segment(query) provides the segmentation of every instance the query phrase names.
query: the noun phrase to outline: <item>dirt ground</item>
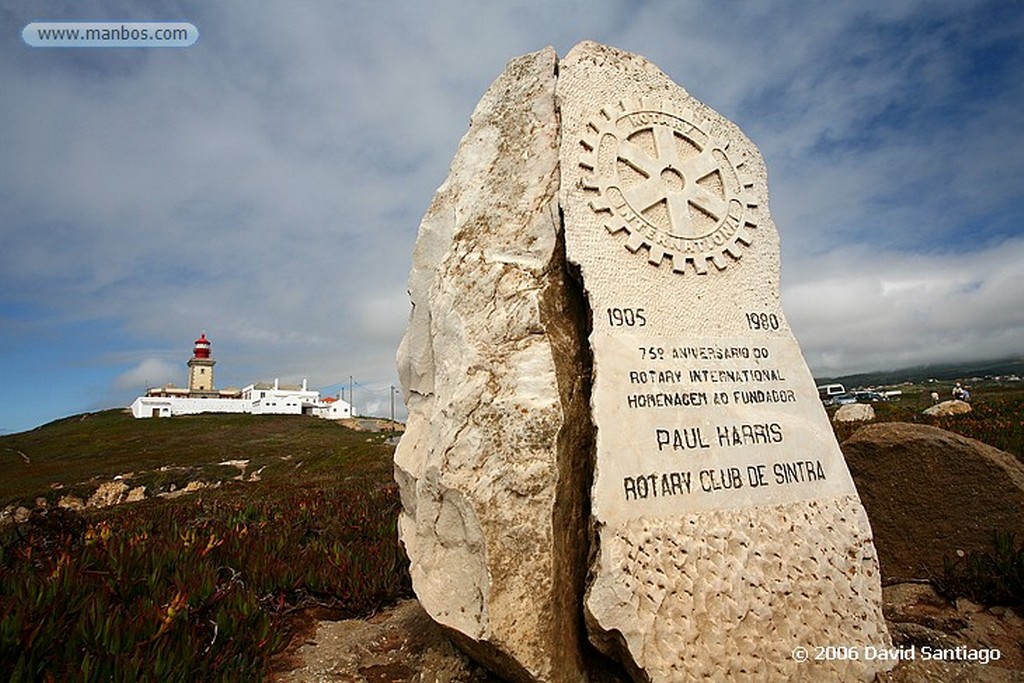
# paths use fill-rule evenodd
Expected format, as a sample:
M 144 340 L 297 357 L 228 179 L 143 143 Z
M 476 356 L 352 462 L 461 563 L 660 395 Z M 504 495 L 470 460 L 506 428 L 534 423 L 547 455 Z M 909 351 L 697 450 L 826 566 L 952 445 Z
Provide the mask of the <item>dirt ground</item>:
M 321 621 L 312 624 L 309 634 L 280 668 L 294 668 L 278 673 L 273 680 L 283 683 L 478 683 L 501 681 L 460 654 L 415 600 L 407 600 L 367 620 Z M 918 653 L 925 647 L 999 650 L 999 659 L 985 664 L 936 661 L 924 662 L 919 653 L 915 661 L 904 661 L 892 671 L 878 676 L 878 683 L 1024 683 L 1024 618 L 1009 608 L 985 609 L 962 599 L 952 603 L 939 596 L 927 583 L 902 583 L 883 589 L 884 609 L 894 646 Z
M 326 683 L 330 682 L 361 683 L 481 683 L 501 680 L 474 664 L 454 648 L 439 626 L 430 619 L 416 600 L 406 600 L 366 620 L 320 621 L 315 623 L 308 636 L 281 666 L 295 668 L 277 674 L 273 680 L 279 683 Z

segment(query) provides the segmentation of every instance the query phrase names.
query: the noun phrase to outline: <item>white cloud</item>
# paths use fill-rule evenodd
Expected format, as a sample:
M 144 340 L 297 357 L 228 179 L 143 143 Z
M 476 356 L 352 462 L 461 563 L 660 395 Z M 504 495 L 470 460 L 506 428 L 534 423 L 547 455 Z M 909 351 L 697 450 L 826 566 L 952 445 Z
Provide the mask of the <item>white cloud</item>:
M 1024 352 L 1024 307 L 1020 306 L 1024 282 L 1024 239 L 1014 238 L 980 251 L 933 255 L 878 251 L 861 247 L 841 247 L 805 264 L 793 278 L 793 271 L 784 269 L 783 304 L 812 371 L 821 376 L 960 360 L 1018 357 Z
M 180 5 L 177 12 L 200 28 L 201 40 L 189 50 L 33 50 L 10 40 L 0 47 L 0 317 L 17 317 L 18 329 L 68 327 L 51 337 L 75 339 L 75 326 L 107 320 L 138 370 L 157 346 L 180 360 L 170 381 L 181 382 L 193 335 L 209 330 L 225 385 L 265 378 L 308 377 L 313 386 L 333 384 L 355 373 L 357 381 L 390 383 L 395 376 L 394 353 L 407 318 L 406 281 L 416 228 L 446 170 L 477 100 L 511 57 L 552 44 L 562 54 L 580 39 L 593 38 L 645 55 L 695 95 L 736 121 L 766 153 L 773 215 L 782 235 L 787 310 L 813 362 L 824 368 L 890 367 L 926 355 L 997 352 L 1021 345 L 1011 294 L 1020 290 L 1012 261 L 1000 261 L 995 242 L 1019 255 L 1017 211 L 1024 160 L 1021 52 L 1024 16 L 996 2 L 967 5 L 953 0 L 839 3 L 600 2 L 496 3 L 244 3 Z M 41 19 L 81 19 L 77 4 L 65 3 L 44 17 L 37 9 L 0 10 L 9 26 Z M 94 16 L 151 18 L 165 7 L 109 2 L 92 6 Z M 110 349 L 77 346 L 53 352 L 105 358 Z M 990 52 L 998 57 L 988 68 L 973 64 Z
M 145 388 L 156 386 L 161 386 L 167 383 L 177 383 L 180 387 L 183 383 L 185 372 L 182 363 L 174 364 L 162 359 L 152 358 L 146 358 L 130 369 L 117 376 L 114 381 L 114 387 L 119 390 L 132 390 L 142 394 Z

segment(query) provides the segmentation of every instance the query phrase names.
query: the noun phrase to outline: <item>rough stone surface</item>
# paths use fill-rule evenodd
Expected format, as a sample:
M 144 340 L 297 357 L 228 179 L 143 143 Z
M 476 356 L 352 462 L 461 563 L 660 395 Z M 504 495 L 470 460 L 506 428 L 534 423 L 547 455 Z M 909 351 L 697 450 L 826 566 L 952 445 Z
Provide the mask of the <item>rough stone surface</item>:
M 293 657 L 295 668 L 274 677 L 280 683 L 304 683 L 346 681 L 360 682 L 393 681 L 434 681 L 448 683 L 481 683 L 498 681 L 455 649 L 440 627 L 432 621 L 415 600 L 407 600 L 367 620 L 319 621 L 310 637 L 298 648 Z
M 593 644 L 622 661 L 638 680 L 851 680 L 871 678 L 886 662 L 794 660 L 794 647 L 888 645 L 889 638 L 882 615 L 879 575 L 870 528 L 809 373 L 779 305 L 778 235 L 768 214 L 766 172 L 759 152 L 736 126 L 691 97 L 645 59 L 592 43 L 580 43 L 560 63 L 557 90 L 562 123 L 561 186 L 567 258 L 579 267 L 593 322 L 589 340 L 594 363 L 593 413 L 597 431 L 592 507 L 597 544 L 584 609 Z
M 958 552 L 990 550 L 994 531 L 1012 531 L 1024 537 L 1024 466 L 1011 455 L 981 442 L 930 426 L 905 423 L 881 423 L 862 427 L 841 445 L 872 525 L 883 576 L 887 582 L 905 579 L 924 579 L 943 575 L 943 557 L 955 558 Z
M 694 99 L 643 58 L 583 42 L 559 63 L 551 49 L 513 60 L 479 103 L 450 171 L 421 224 L 408 286 L 414 309 L 397 357 L 410 417 L 394 459 L 404 507 L 399 522 L 418 599 L 460 647 L 509 680 L 597 681 L 579 626 L 599 650 L 620 662 L 635 680 L 743 679 L 868 680 L 887 663 L 841 660 L 801 662 L 791 656 L 795 647 L 888 645 L 877 562 L 868 522 L 808 370 L 779 304 L 778 236 L 768 214 L 766 171 L 759 152 L 737 127 Z
M 833 417 L 833 422 L 846 422 L 869 421 L 875 418 L 874 408 L 868 404 L 855 403 L 841 406 L 836 412 Z
M 943 598 L 929 585 L 920 583 L 906 583 L 887 586 L 883 591 L 885 616 L 890 625 L 894 647 L 901 649 L 901 663 L 893 671 L 879 675 L 878 683 L 921 683 L 961 681 L 965 683 L 979 681 L 1024 681 L 1024 618 L 1005 608 L 984 609 L 965 600 L 958 600 L 955 604 Z M 956 648 L 987 653 L 991 659 L 988 663 L 926 659 L 923 652 L 924 648 L 957 652 Z
M 85 508 L 85 502 L 79 497 L 71 495 L 63 495 L 58 501 L 58 507 L 77 511 Z
M 403 502 L 399 533 L 410 558 L 414 589 L 430 617 L 448 628 L 459 645 L 510 680 L 581 681 L 579 606 L 586 542 L 583 505 L 589 432 L 585 379 L 582 308 L 573 302 L 561 244 L 558 204 L 558 124 L 554 96 L 557 57 L 548 49 L 513 60 L 480 101 L 445 182 L 438 191 L 420 227 L 408 285 L 414 309 L 397 358 L 409 413 L 406 431 L 395 454 L 395 471 Z
M 972 410 L 970 403 L 956 399 L 941 402 L 926 409 L 922 413 L 933 416 L 947 416 L 970 413 Z
M 87 507 L 92 507 L 101 508 L 119 504 L 130 488 L 121 481 L 102 483 L 92 495 L 87 502 Z
M 145 494 L 146 488 L 143 484 L 130 490 L 125 498 L 123 502 L 128 503 L 141 501 L 145 499 Z

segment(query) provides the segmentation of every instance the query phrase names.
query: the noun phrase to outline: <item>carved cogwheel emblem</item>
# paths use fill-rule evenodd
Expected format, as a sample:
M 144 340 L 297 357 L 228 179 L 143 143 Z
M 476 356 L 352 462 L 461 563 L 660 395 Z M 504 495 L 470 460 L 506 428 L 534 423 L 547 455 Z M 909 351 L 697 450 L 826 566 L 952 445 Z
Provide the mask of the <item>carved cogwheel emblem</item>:
M 659 266 L 667 254 L 673 261 L 672 271 L 683 274 L 689 261 L 697 274 L 706 274 L 708 260 L 723 271 L 731 261 L 740 259 L 743 245 L 750 246 L 756 206 L 751 196 L 752 183 L 744 177 L 744 161 L 729 151 L 729 143 L 715 135 L 716 127 L 692 111 L 679 111 L 659 101 L 644 99 L 639 102 L 623 101 L 614 108 L 605 107 L 585 128 L 580 165 L 583 170 L 582 189 L 596 195 L 590 207 L 601 216 L 608 233 L 628 232 L 626 247 L 634 253 L 647 246 L 649 263 Z

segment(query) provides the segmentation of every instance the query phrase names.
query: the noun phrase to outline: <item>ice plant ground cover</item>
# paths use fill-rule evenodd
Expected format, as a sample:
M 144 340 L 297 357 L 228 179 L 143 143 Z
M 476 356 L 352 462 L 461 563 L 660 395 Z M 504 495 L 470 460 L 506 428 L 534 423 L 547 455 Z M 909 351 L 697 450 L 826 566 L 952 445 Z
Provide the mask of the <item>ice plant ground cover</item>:
M 946 416 L 929 416 L 923 414 L 923 410 L 932 404 L 929 396 L 931 389 L 930 385 L 922 385 L 905 392 L 903 399 L 872 404 L 876 413 L 876 421 L 926 424 L 972 438 L 1012 454 L 1024 463 L 1024 389 L 994 386 L 976 391 L 971 401 L 972 411 L 965 414 Z M 840 442 L 852 435 L 864 423 L 834 423 L 833 427 Z M 944 400 L 951 397 L 947 387 L 943 386 L 940 394 Z
M 0 480 L 0 508 L 16 504 L 34 508 L 38 497 L 46 498 L 46 511 L 36 510 L 26 522 L 0 528 L 0 680 L 166 681 L 265 680 L 312 606 L 337 618 L 365 616 L 411 593 L 405 557 L 394 529 L 399 505 L 386 433 L 357 432 L 317 418 L 229 415 L 137 421 L 117 410 L 64 419 L 25 433 L 0 437 L 0 462 L 11 475 Z M 922 416 L 928 393 L 905 393 L 903 400 L 875 405 L 879 420 L 921 422 L 975 438 L 1024 458 L 1024 391 L 1001 389 L 975 392 L 972 413 L 943 418 Z M 954 565 L 943 580 L 945 590 L 972 596 L 1010 593 L 1009 602 L 1020 601 L 1024 546 L 1002 533 L 991 552 Z M 142 502 L 73 512 L 56 508 L 59 498 L 73 494 L 86 500 L 99 484 L 118 477 L 132 487 L 146 485 L 148 499 Z M 222 485 L 175 498 L 151 497 L 196 481 Z M 838 438 L 844 440 L 858 425 L 836 425 Z M 245 471 L 225 462 L 248 460 Z
M 234 416 L 147 422 L 105 413 L 48 426 L 29 434 L 2 438 L 0 445 L 28 454 L 29 461 L 56 472 L 63 458 L 62 490 L 43 489 L 28 493 L 49 498 L 46 510 L 35 510 L 27 522 L 0 529 L 0 680 L 258 680 L 268 675 L 273 657 L 287 646 L 303 608 L 314 606 L 337 617 L 364 616 L 410 593 L 406 562 L 395 532 L 399 496 L 390 481 L 390 447 L 382 444 L 385 435 L 357 432 L 313 418 L 263 420 Z M 172 464 L 195 482 L 239 472 L 215 464 L 242 453 L 263 468 L 258 481 L 234 481 L 174 499 L 155 498 L 105 509 L 74 512 L 57 508 L 53 499 L 110 467 L 101 453 L 82 454 L 90 448 L 104 450 L 135 474 Z M 112 439 L 119 433 L 141 450 L 133 461 Z M 0 484 L 0 500 L 11 501 L 10 490 L 25 483 Z M 69 457 L 47 456 L 62 449 L 46 437 L 51 429 Z M 131 435 L 141 428 L 162 438 L 136 439 Z

